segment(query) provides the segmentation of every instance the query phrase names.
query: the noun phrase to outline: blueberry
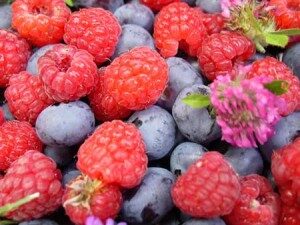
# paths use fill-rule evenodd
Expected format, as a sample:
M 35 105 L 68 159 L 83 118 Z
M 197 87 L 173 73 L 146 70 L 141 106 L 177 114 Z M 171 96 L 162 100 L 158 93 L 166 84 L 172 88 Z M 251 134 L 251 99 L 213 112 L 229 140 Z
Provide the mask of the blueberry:
M 170 191 L 175 179 L 172 173 L 165 169 L 156 167 L 150 167 L 147 172 L 142 182 L 139 186 L 134 189 L 130 190 L 124 194 L 124 202 L 121 210 L 123 219 L 130 224 L 156 224 L 173 208 L 173 204 Z
M 71 181 L 78 177 L 80 174 L 81 176 L 81 172 L 78 170 L 74 169 L 72 170 L 66 170 L 63 172 L 63 176 L 62 180 L 63 186 L 65 186 Z
M 132 3 L 127 3 L 116 10 L 114 14 L 117 18 L 121 25 L 128 24 L 134 24 L 142 27 L 148 31 L 151 32 L 153 26 L 154 20 L 154 15 L 151 9 L 146 6 L 142 4 Z
M 185 60 L 177 57 L 171 57 L 166 60 L 169 67 L 169 81 L 167 86 L 163 94 L 160 98 L 157 104 L 168 110 L 171 110 L 174 103 L 177 97 L 181 90 L 196 83 L 199 84 L 203 84 L 202 78 L 201 77 L 197 71 Z
M 66 103 L 61 103 L 57 106 L 50 106 L 43 110 L 38 117 L 36 123 L 36 127 L 37 133 L 40 138 L 44 144 L 51 146 L 71 146 L 77 144 L 81 142 L 93 131 L 95 124 L 95 120 L 94 115 L 91 110 L 89 106 L 85 103 L 80 101 Z
M 11 27 L 11 23 L 12 15 L 11 6 L 7 4 L 3 5 L 0 5 L 0 29 L 6 29 Z
M 292 69 L 293 73 L 298 76 L 299 80 L 300 78 L 300 43 L 296 44 L 286 50 L 285 51 L 283 55 L 283 62 Z
M 252 174 L 262 174 L 263 169 L 264 167 L 263 160 L 261 155 L 257 149 L 251 148 L 246 149 L 240 148 L 230 147 L 226 153 L 225 154 L 226 158 L 235 170 L 240 176 L 244 176 Z
M 215 219 L 191 219 L 187 221 L 184 223 L 182 224 L 185 225 L 226 225 L 224 221 L 222 219 L 218 218 L 213 218 Z
M 222 12 L 221 5 L 221 0 L 196 0 L 196 6 L 200 7 L 204 12 L 211 13 L 217 13 Z
M 298 137 L 300 133 L 300 112 L 295 112 L 292 114 L 288 115 L 288 116 L 281 119 L 277 124 L 275 128 L 275 135 L 268 140 L 264 145 L 260 146 L 260 149 L 264 157 L 270 162 L 273 151 L 274 151 L 288 144 Z
M 182 0 L 182 2 L 185 2 L 191 6 L 194 6 L 196 1 L 197 0 Z
M 190 142 L 184 142 L 176 147 L 172 153 L 170 159 L 170 167 L 173 174 L 177 175 L 177 176 L 182 174 L 185 173 L 189 166 L 199 159 L 201 156 L 206 150 L 206 148 L 198 144 Z
M 74 152 L 68 147 L 49 146 L 46 146 L 45 151 L 44 149 L 44 154 L 54 160 L 59 167 L 67 166 L 72 160 L 74 156 Z
M 136 112 L 130 117 L 128 121 L 133 123 L 137 126 L 141 133 L 146 146 L 148 158 L 151 160 L 163 158 L 166 154 L 167 155 L 174 145 L 175 144 L 176 126 L 175 122 L 171 114 L 165 110 L 158 106 L 153 106 L 145 110 Z
M 10 110 L 7 103 L 6 103 L 2 105 L 2 107 L 4 114 L 5 120 L 13 120 L 15 119 Z
M 124 4 L 124 0 L 76 0 L 75 5 L 77 7 L 100 7 L 113 12 L 118 8 Z
M 27 221 L 19 223 L 19 225 L 59 225 L 54 221 L 46 219 L 39 219 L 37 220 Z
M 131 24 L 127 24 L 122 26 L 122 33 L 120 37 L 113 56 L 111 58 L 115 58 L 123 53 L 128 51 L 135 47 L 142 46 L 147 46 L 152 49 L 155 49 L 154 45 L 154 41 L 151 35 L 148 31 L 141 27 L 136 25 Z
M 181 224 L 179 219 L 178 216 L 178 212 L 174 210 L 173 210 L 165 216 L 160 222 L 159 225 L 179 225 Z
M 52 49 L 55 45 L 51 44 L 42 47 L 35 51 L 33 55 L 30 58 L 28 62 L 26 70 L 32 74 L 33 75 L 38 75 L 38 67 L 37 65 L 39 58 L 43 56 L 47 51 Z
M 221 137 L 221 133 L 220 128 L 217 124 L 214 117 L 210 115 L 208 108 L 195 109 L 185 104 L 182 100 L 187 96 L 191 94 L 197 93 L 207 95 L 209 95 L 210 91 L 209 87 L 202 85 L 196 84 L 186 88 L 181 91 L 176 100 L 173 106 L 172 113 L 178 127 L 181 132 L 188 140 L 201 144 L 207 144 L 214 140 L 215 140 Z

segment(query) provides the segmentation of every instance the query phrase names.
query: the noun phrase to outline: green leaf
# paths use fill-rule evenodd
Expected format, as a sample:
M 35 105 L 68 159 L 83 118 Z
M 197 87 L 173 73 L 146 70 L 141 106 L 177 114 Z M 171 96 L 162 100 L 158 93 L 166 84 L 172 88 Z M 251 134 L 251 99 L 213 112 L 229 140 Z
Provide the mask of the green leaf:
M 286 81 L 282 80 L 276 80 L 269 83 L 268 83 L 264 85 L 266 89 L 267 89 L 271 92 L 276 95 L 281 95 L 287 92 L 288 90 L 288 83 Z
M 300 29 L 281 29 L 283 30 L 279 30 L 271 32 L 269 33 L 271 34 L 280 34 L 289 36 L 293 36 L 300 35 Z
M 4 217 L 8 213 L 15 210 L 25 204 L 26 204 L 39 197 L 40 195 L 39 193 L 35 193 L 30 195 L 29 195 L 15 202 L 6 204 L 6 205 L 0 207 L 0 217 Z
M 210 97 L 206 95 L 198 94 L 192 94 L 181 100 L 185 103 L 185 104 L 192 107 L 193 108 L 203 108 L 207 107 L 211 104 L 210 99 Z
M 65 2 L 68 6 L 73 7 L 74 5 L 74 4 L 73 0 L 65 0 Z
M 1 222 L 0 220 L 0 225 L 9 225 L 18 224 L 18 222 L 9 220 L 2 220 Z
M 279 34 L 265 33 L 266 42 L 271 45 L 280 47 L 284 48 L 288 43 L 289 39 L 287 35 Z

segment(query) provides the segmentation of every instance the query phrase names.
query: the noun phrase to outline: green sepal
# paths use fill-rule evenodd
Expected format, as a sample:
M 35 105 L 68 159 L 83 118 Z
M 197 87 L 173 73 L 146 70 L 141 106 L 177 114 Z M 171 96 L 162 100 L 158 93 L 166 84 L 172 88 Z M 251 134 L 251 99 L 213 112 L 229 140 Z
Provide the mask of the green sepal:
M 65 2 L 69 7 L 73 7 L 74 5 L 74 4 L 73 0 L 65 0 Z
M 6 205 L 0 207 L 0 217 L 5 217 L 7 214 L 28 203 L 39 197 L 40 195 L 39 193 L 35 193 L 30 195 L 29 195 L 15 202 L 6 204 Z
M 281 34 L 265 33 L 266 44 L 267 43 L 271 45 L 284 48 L 288 43 L 289 39 L 289 37 L 287 35 Z
M 10 225 L 17 224 L 20 222 L 9 220 L 2 220 L 4 221 L 0 221 L 0 225 Z
M 185 103 L 185 104 L 192 107 L 193 108 L 197 108 L 197 109 L 201 108 L 205 108 L 211 105 L 210 98 L 211 97 L 207 95 L 197 94 L 192 94 L 181 100 Z
M 281 29 L 283 30 L 272 31 L 274 32 L 270 32 L 268 33 L 274 34 L 278 34 L 290 36 L 295 36 L 300 35 L 300 29 Z
M 288 83 L 286 81 L 282 80 L 277 80 L 273 81 L 264 85 L 264 87 L 274 94 L 279 96 L 280 95 L 285 94 L 288 90 Z

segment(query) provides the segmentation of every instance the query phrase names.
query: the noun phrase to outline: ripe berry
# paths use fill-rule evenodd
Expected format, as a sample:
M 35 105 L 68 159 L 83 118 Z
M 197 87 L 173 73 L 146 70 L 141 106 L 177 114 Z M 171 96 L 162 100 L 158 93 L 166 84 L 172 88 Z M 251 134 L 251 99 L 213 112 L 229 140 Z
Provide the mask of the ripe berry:
M 244 36 L 237 33 L 231 32 L 224 32 L 210 35 L 204 42 L 204 44 L 199 48 L 198 53 L 198 58 L 200 67 L 204 74 L 209 80 L 213 80 L 219 75 L 226 74 L 234 72 L 234 67 L 236 63 L 240 63 L 250 58 L 255 52 L 255 48 L 252 42 Z
M 64 41 L 68 44 L 77 46 L 80 49 L 86 50 L 95 57 L 95 61 L 99 64 L 107 60 L 113 55 L 116 46 L 118 42 L 118 39 L 121 33 L 121 28 L 117 20 L 112 13 L 108 11 L 101 8 L 89 8 L 87 9 L 82 9 L 78 12 L 74 12 L 71 16 L 65 27 Z
M 73 180 L 68 184 L 63 197 L 63 205 L 65 209 L 66 213 L 69 217 L 74 223 L 79 225 L 84 224 L 88 216 L 93 215 L 98 217 L 103 220 L 116 217 L 121 207 L 122 199 L 122 195 L 119 189 L 115 186 L 105 184 L 98 180 L 92 180 L 86 176 L 79 175 L 75 180 Z
M 275 19 L 277 27 L 283 29 L 295 28 L 299 28 L 300 26 L 300 15 L 299 4 L 299 0 L 270 0 L 269 3 L 270 8 L 272 9 L 271 12 Z
M 181 0 L 141 0 L 140 2 L 144 4 L 150 8 L 155 11 L 159 11 L 160 10 L 165 6 L 174 2 L 178 2 Z
M 132 112 L 132 111 L 118 104 L 114 99 L 114 98 L 109 95 L 105 88 L 103 84 L 104 79 L 103 78 L 105 69 L 103 68 L 98 71 L 98 83 L 96 84 L 94 89 L 88 96 L 89 102 L 90 100 L 90 105 L 94 113 L 96 118 L 101 121 L 108 121 L 116 119 L 124 119 L 129 117 Z
M 282 207 L 281 218 L 280 225 L 299 225 L 300 219 L 300 204 L 292 206 L 284 205 Z
M 206 29 L 208 34 L 210 35 L 214 33 L 220 33 L 223 29 L 225 26 L 225 21 L 224 17 L 220 14 L 218 13 L 212 14 L 208 13 L 204 13 L 199 10 L 202 16 L 202 21 Z
M 0 53 L 1 57 L 0 62 L 0 87 L 4 87 L 8 84 L 10 76 L 13 74 L 18 73 L 26 69 L 27 62 L 30 56 L 30 47 L 26 40 L 20 37 L 16 34 L 12 32 L 0 29 Z
M 95 131 L 81 146 L 78 153 L 78 159 L 77 166 L 79 170 L 93 179 L 102 179 L 105 183 L 112 184 L 127 188 L 131 188 L 139 184 L 145 173 L 147 168 L 147 158 L 145 150 L 145 146 L 140 133 L 136 127 L 132 124 L 127 124 L 121 121 L 116 120 L 111 122 L 106 122 L 100 125 Z
M 96 82 L 97 71 L 97 67 L 93 60 L 93 56 L 84 50 L 78 49 L 74 46 L 61 44 L 55 46 L 39 59 L 38 64 L 38 68 L 41 79 L 44 85 L 45 90 L 47 95 L 53 99 L 59 102 L 68 101 L 74 101 L 90 93 L 94 87 Z
M 12 5 L 12 25 L 18 32 L 21 36 L 25 38 L 34 45 L 38 46 L 42 46 L 48 44 L 54 43 L 58 43 L 62 40 L 64 32 L 64 27 L 71 13 L 70 9 L 66 5 L 63 0 L 16 0 Z
M 251 78 L 259 76 L 263 76 L 268 77 L 275 80 L 281 80 L 286 81 L 288 85 L 287 92 L 280 96 L 285 100 L 286 104 L 286 108 L 282 109 L 281 114 L 286 116 L 300 108 L 300 81 L 285 64 L 272 57 L 267 57 L 260 60 L 255 61 L 252 65 L 251 69 L 247 75 L 248 78 Z
M 37 118 L 41 111 L 55 102 L 47 96 L 44 90 L 42 82 L 38 76 L 34 76 L 24 70 L 23 72 L 14 75 L 10 78 L 9 85 L 5 92 L 5 97 L 7 101 L 10 110 L 16 119 L 20 121 L 26 121 L 34 125 Z
M 15 202 L 28 195 L 36 193 L 39 193 L 39 197 L 32 201 L 9 213 L 6 217 L 10 219 L 13 219 L 18 221 L 23 220 L 37 219 L 54 211 L 61 205 L 61 200 L 63 192 L 61 181 L 61 172 L 56 168 L 56 164 L 50 159 L 41 153 L 36 151 L 28 151 L 11 165 L 3 179 L 0 180 L 0 206 L 10 203 Z
M 42 144 L 37 135 L 34 129 L 30 124 L 26 122 L 14 121 L 7 121 L 0 126 L 0 171 L 8 169 L 12 163 L 26 152 L 30 150 L 42 151 Z
M 137 47 L 128 52 L 125 53 L 118 57 L 106 68 L 104 78 L 104 85 L 109 94 L 113 97 L 118 104 L 129 109 L 136 110 L 141 110 L 150 106 L 157 101 L 165 88 L 168 80 L 168 67 L 165 61 L 156 51 L 151 49 L 148 47 Z
M 231 225 L 267 225 L 278 225 L 280 214 L 280 200 L 279 195 L 272 190 L 272 187 L 268 180 L 264 177 L 255 174 L 241 178 L 241 195 L 234 208 L 230 214 L 225 217 L 226 222 Z
M 5 121 L 5 117 L 4 112 L 1 106 L 0 109 L 0 127 Z
M 153 35 L 158 49 L 163 57 L 169 57 L 177 55 L 178 48 L 185 50 L 189 55 L 194 56 L 197 54 L 197 50 L 201 45 L 203 40 L 207 35 L 206 30 L 202 22 L 202 17 L 198 10 L 188 6 L 187 3 L 173 3 L 163 8 L 156 17 L 154 25 L 154 33 Z
M 240 195 L 240 186 L 237 174 L 226 161 L 220 153 L 216 152 L 209 152 L 203 154 L 200 159 L 190 166 L 186 173 L 178 178 L 172 190 L 172 196 L 175 204 L 182 212 L 195 217 L 210 218 L 229 214 L 234 207 Z

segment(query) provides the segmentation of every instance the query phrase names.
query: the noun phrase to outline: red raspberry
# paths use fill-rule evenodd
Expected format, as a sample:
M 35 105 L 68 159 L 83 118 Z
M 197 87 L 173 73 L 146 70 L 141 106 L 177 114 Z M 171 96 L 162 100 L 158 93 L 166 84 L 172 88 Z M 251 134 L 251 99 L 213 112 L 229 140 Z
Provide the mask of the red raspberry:
M 15 161 L 26 152 L 30 150 L 42 151 L 43 146 L 37 135 L 35 130 L 30 124 L 26 122 L 14 121 L 7 121 L 0 126 L 0 171 L 6 170 L 10 167 L 11 163 Z
M 287 66 L 283 63 L 274 58 L 270 57 L 263 58 L 265 59 L 258 60 L 253 63 L 251 68 L 248 74 L 247 73 L 248 78 L 251 78 L 259 76 L 263 76 L 271 78 L 275 80 L 285 80 L 288 84 L 288 91 L 284 94 L 280 96 L 286 100 L 287 107 L 282 110 L 281 115 L 287 115 L 295 111 L 300 105 L 300 81 Z
M 5 116 L 2 108 L 0 106 L 0 127 L 5 121 Z
M 9 213 L 6 217 L 12 219 L 19 221 L 22 220 L 27 220 L 39 218 L 56 210 L 60 206 L 63 193 L 61 182 L 61 173 L 56 167 L 55 162 L 41 153 L 36 151 L 28 151 L 11 165 L 4 177 L 0 182 L 0 206 L 17 201 L 31 194 L 38 193 L 40 196 L 36 199 Z
M 122 199 L 122 195 L 119 189 L 115 186 L 110 185 L 106 185 L 98 180 L 92 180 L 86 176 L 80 176 L 68 184 L 63 197 L 63 204 L 66 212 L 70 219 L 76 224 L 80 225 L 85 224 L 86 218 L 91 215 L 96 216 L 103 220 L 116 217 L 121 207 Z
M 220 33 L 223 29 L 225 26 L 225 18 L 221 15 L 223 14 L 217 13 L 206 13 L 202 12 L 200 8 L 197 8 L 199 11 L 202 17 L 202 21 L 206 29 L 208 34 L 210 35 L 216 33 Z
M 217 152 L 207 152 L 197 162 L 190 166 L 186 173 L 178 178 L 172 190 L 172 197 L 176 206 L 183 212 L 194 217 L 200 217 L 207 218 L 220 216 L 229 214 L 233 208 L 240 195 L 240 185 L 238 176 L 221 154 Z
M 300 206 L 299 204 L 295 206 L 289 206 L 283 205 L 282 209 L 280 225 L 300 225 Z
M 160 10 L 165 6 L 171 3 L 175 2 L 179 2 L 181 0 L 140 0 L 140 2 L 144 4 L 150 8 L 155 11 L 159 11 Z
M 3 30 L 0 29 L 0 87 L 4 87 L 8 84 L 10 76 L 13 74 L 18 73 L 26 69 L 27 62 L 30 56 L 30 47 L 26 40 L 20 37 L 14 33 L 9 31 Z
M 25 71 L 18 74 L 13 75 L 10 79 L 9 83 L 9 87 L 5 90 L 5 97 L 7 101 L 10 110 L 16 119 L 21 121 L 25 121 L 29 122 L 34 125 L 37 118 L 41 111 L 55 102 L 47 96 L 43 88 L 43 84 L 38 76 L 34 76 L 29 73 Z
M 240 63 L 250 58 L 255 52 L 255 47 L 251 41 L 244 36 L 237 33 L 231 32 L 224 32 L 220 33 L 213 34 L 206 39 L 201 47 L 198 52 L 198 58 L 200 67 L 204 74 L 209 80 L 213 80 L 219 75 L 231 73 L 235 70 L 235 63 Z
M 55 100 L 59 102 L 66 101 L 74 101 L 90 93 L 94 87 L 96 83 L 97 75 L 97 67 L 93 60 L 93 56 L 88 53 L 87 51 L 78 49 L 74 46 L 60 44 L 55 46 L 39 59 L 38 64 L 39 73 L 42 81 L 44 85 L 45 90 L 48 96 Z
M 89 101 L 90 101 L 90 105 L 97 119 L 103 122 L 106 121 L 110 121 L 116 119 L 124 119 L 128 117 L 129 117 L 132 112 L 132 111 L 118 104 L 108 93 L 105 89 L 103 83 L 103 78 L 105 70 L 104 68 L 103 68 L 99 70 L 98 75 L 98 82 L 94 89 L 88 97 Z
M 68 44 L 74 45 L 81 49 L 86 50 L 95 57 L 95 61 L 99 64 L 103 62 L 108 60 L 108 58 L 112 56 L 115 50 L 119 37 L 121 33 L 121 28 L 117 20 L 112 13 L 108 11 L 101 8 L 90 8 L 86 9 L 82 9 L 79 11 L 73 13 L 70 18 L 65 27 L 64 41 Z
M 37 46 L 42 46 L 48 44 L 54 43 L 58 43 L 62 40 L 64 32 L 64 27 L 71 13 L 70 9 L 66 5 L 63 0 L 15 0 L 12 6 L 12 25 L 18 32 L 21 36 L 25 38 L 33 44 Z
M 129 109 L 136 110 L 141 110 L 155 103 L 163 92 L 168 82 L 168 66 L 164 59 L 155 51 L 147 47 L 137 47 L 123 54 L 114 60 L 105 70 L 104 85 L 110 95 L 115 99 L 117 103 Z
M 271 13 L 275 18 L 276 24 L 278 28 L 286 29 L 293 28 L 299 28 L 300 26 L 300 19 L 299 0 L 269 0 L 269 5 L 272 9 Z
M 273 153 L 272 160 L 271 169 L 276 183 L 279 187 L 280 192 L 282 201 L 286 204 L 290 205 L 294 204 L 300 200 L 300 184 L 299 180 L 300 176 L 300 138 L 297 138 L 293 143 L 287 145 Z
M 235 206 L 233 210 L 229 215 L 225 216 L 226 221 L 228 225 L 278 225 L 280 214 L 280 206 L 281 202 L 278 194 L 273 191 L 271 185 L 267 179 L 261 176 L 254 174 L 256 175 L 250 175 L 242 178 L 241 183 L 241 195 Z
M 190 56 L 195 56 L 199 47 L 200 47 L 203 40 L 207 35 L 206 30 L 202 22 L 202 17 L 198 10 L 188 6 L 186 3 L 172 3 L 162 9 L 156 17 L 154 25 L 154 33 L 153 35 L 158 49 L 163 57 L 169 57 L 177 55 L 178 48 L 183 48 Z
M 139 131 L 133 124 L 129 124 L 116 120 L 111 122 L 106 122 L 100 125 L 95 131 L 81 146 L 78 153 L 78 158 L 77 167 L 85 174 L 86 174 L 93 179 L 102 179 L 105 183 L 118 185 L 127 188 L 131 188 L 139 184 L 145 173 L 147 168 L 147 157 L 145 151 L 145 146 Z

